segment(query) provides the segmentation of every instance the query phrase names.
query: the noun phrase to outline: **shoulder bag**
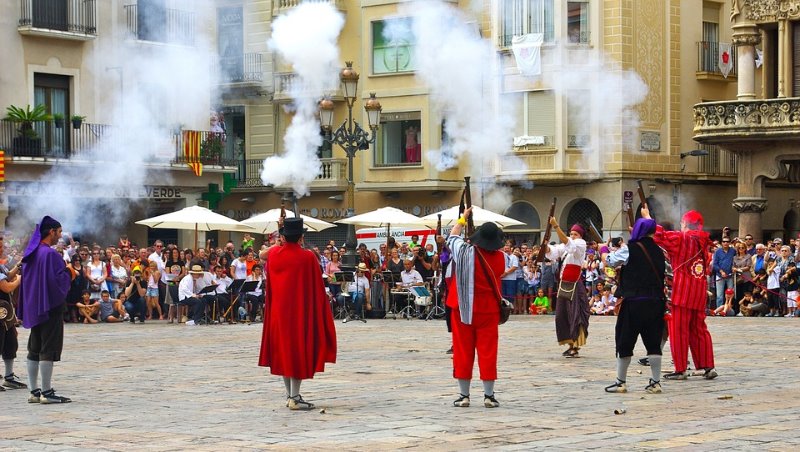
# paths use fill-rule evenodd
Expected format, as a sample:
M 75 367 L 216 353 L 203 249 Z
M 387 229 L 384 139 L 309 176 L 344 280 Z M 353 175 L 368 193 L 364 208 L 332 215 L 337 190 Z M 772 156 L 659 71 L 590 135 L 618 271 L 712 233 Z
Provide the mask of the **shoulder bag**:
M 498 300 L 500 316 L 499 319 L 499 326 L 507 322 L 514 307 L 512 303 L 504 298 L 502 296 L 497 286 L 494 278 L 489 273 L 488 269 L 488 264 L 479 249 L 476 248 L 475 250 L 481 261 L 481 267 L 487 280 L 489 281 L 493 289 Z

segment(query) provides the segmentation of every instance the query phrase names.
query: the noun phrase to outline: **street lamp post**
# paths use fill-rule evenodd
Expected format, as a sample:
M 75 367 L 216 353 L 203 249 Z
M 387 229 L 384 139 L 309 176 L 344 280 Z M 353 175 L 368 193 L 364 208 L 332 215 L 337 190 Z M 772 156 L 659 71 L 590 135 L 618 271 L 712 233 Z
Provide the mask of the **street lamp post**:
M 326 133 L 326 140 L 331 143 L 339 145 L 345 152 L 348 159 L 348 206 L 347 217 L 353 216 L 355 212 L 354 205 L 354 191 L 353 160 L 357 151 L 369 149 L 370 144 L 374 143 L 380 119 L 381 105 L 373 92 L 363 105 L 368 117 L 370 132 L 362 128 L 353 118 L 353 107 L 357 97 L 357 86 L 360 75 L 352 68 L 352 62 L 348 61 L 345 68 L 340 72 L 340 78 L 348 110 L 348 118 L 336 130 L 332 129 L 334 106 L 333 100 L 326 98 L 322 99 L 319 103 L 320 122 Z M 346 252 L 342 259 L 343 265 L 355 267 L 358 263 L 358 256 L 356 252 L 355 226 L 349 223 L 347 232 L 346 247 Z

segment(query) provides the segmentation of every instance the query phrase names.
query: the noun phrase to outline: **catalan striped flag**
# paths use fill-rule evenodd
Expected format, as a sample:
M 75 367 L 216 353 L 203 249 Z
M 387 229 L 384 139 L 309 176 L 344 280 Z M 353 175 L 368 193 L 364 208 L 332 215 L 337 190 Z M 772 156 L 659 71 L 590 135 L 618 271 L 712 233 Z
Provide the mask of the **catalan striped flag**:
M 184 154 L 187 164 L 192 170 L 196 176 L 202 176 L 203 166 L 200 160 L 200 150 L 201 134 L 199 131 L 183 130 L 183 138 Z
M 3 149 L 0 149 L 0 182 L 4 182 L 5 180 L 5 153 Z

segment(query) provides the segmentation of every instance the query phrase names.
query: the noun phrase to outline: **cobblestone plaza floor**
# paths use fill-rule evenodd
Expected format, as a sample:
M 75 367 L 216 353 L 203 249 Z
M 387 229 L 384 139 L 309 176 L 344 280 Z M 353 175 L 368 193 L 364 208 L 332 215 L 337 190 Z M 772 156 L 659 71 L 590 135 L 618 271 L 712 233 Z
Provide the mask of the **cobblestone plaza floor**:
M 592 317 L 588 343 L 579 359 L 565 359 L 555 341 L 553 317 L 517 317 L 502 327 L 496 392 L 501 408 L 484 409 L 477 372 L 472 388 L 473 407 L 452 408 L 458 389 L 452 374 L 448 335 L 443 321 L 370 320 L 367 324 L 336 322 L 339 345 L 338 362 L 302 385 L 302 394 L 318 408 L 308 412 L 292 412 L 286 408 L 282 381 L 256 365 L 262 325 L 177 326 L 156 321 L 139 324 L 66 325 L 64 361 L 56 365 L 53 381 L 58 393 L 73 398 L 71 405 L 28 405 L 26 390 L 0 392 L 0 450 L 215 450 L 292 449 L 385 450 L 404 449 L 453 450 L 489 448 L 501 450 L 577 450 L 594 449 L 791 450 L 800 447 L 800 388 L 798 384 L 800 319 L 716 318 L 707 320 L 713 336 L 719 377 L 711 382 L 695 376 L 686 381 L 662 381 L 664 394 L 645 394 L 650 368 L 631 364 L 627 394 L 606 394 L 602 389 L 614 379 L 613 317 Z M 28 331 L 20 328 L 21 355 L 24 359 Z M 16 373 L 26 379 L 25 360 L 17 359 Z M 636 357 L 645 353 L 639 343 Z M 671 363 L 665 350 L 665 369 Z

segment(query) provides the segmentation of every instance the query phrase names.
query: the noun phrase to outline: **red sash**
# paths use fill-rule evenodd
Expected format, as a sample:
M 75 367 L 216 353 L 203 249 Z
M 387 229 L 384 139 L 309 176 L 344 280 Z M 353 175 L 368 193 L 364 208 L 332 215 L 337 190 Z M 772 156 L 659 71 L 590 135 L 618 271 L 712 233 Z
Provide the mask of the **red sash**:
M 572 264 L 565 264 L 562 274 L 561 279 L 563 281 L 572 283 L 577 282 L 580 280 L 581 273 L 582 269 L 580 265 Z

